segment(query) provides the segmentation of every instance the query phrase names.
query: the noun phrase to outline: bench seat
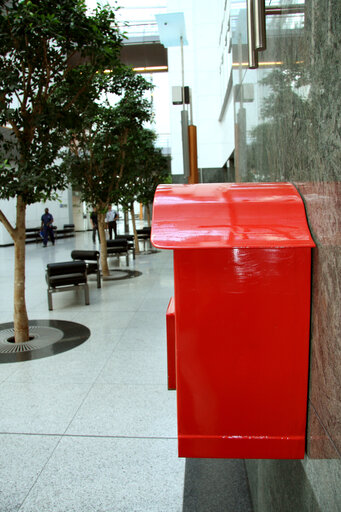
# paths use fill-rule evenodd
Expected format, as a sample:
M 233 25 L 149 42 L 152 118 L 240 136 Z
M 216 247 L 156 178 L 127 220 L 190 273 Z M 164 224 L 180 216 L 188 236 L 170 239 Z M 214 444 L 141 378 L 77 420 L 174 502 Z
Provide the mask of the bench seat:
M 71 253 L 71 259 L 76 260 L 85 261 L 87 269 L 87 275 L 96 274 L 97 278 L 97 288 L 101 288 L 101 280 L 100 263 L 99 261 L 100 255 L 99 251 L 95 250 L 73 250 Z
M 66 262 L 52 263 L 46 265 L 46 279 L 48 286 L 47 294 L 48 296 L 48 304 L 49 310 L 53 310 L 52 299 L 52 293 L 71 290 L 78 286 L 84 287 L 85 299 L 85 304 L 89 306 L 89 290 L 87 282 L 87 272 L 86 263 L 83 261 L 70 261 Z

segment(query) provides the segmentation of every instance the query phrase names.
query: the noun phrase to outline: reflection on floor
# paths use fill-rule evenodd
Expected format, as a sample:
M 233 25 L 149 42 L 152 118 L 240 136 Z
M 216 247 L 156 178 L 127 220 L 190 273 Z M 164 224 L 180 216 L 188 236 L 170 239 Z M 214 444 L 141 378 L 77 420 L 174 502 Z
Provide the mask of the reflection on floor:
M 131 279 L 103 282 L 101 290 L 96 288 L 96 281 L 90 281 L 90 305 L 85 307 L 82 292 L 72 291 L 54 295 L 54 311 L 48 311 L 46 286 L 44 274 L 46 263 L 70 260 L 71 249 L 93 248 L 90 233 L 76 233 L 76 238 L 60 240 L 44 249 L 39 245 L 27 245 L 27 306 L 30 319 L 55 319 L 71 321 L 86 325 L 91 331 L 91 336 L 85 343 L 71 350 L 48 358 L 0 365 L 0 512 L 182 512 L 250 512 L 251 508 L 243 461 L 186 460 L 177 458 L 176 423 L 176 396 L 174 391 L 167 391 L 165 313 L 173 288 L 171 251 L 143 254 L 130 261 L 130 269 L 142 272 L 141 276 Z M 0 248 L 0 324 L 13 320 L 13 247 Z M 111 266 L 118 263 L 114 257 Z M 125 265 L 123 257 L 120 264 Z

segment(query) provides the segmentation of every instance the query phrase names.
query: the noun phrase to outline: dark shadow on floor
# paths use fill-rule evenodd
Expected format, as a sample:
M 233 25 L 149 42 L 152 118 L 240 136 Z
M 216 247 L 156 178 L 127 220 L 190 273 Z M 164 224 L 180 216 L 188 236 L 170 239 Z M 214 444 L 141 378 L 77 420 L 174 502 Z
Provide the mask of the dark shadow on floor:
M 186 459 L 184 489 L 183 508 L 183 512 L 253 512 L 244 460 L 216 459 Z
M 275 460 L 246 460 L 246 466 L 255 510 L 262 512 L 329 512 L 340 510 L 337 505 L 337 497 L 330 496 L 330 507 L 320 508 L 311 485 L 311 481 L 308 478 L 301 460 Z M 335 498 L 334 506 L 332 503 Z

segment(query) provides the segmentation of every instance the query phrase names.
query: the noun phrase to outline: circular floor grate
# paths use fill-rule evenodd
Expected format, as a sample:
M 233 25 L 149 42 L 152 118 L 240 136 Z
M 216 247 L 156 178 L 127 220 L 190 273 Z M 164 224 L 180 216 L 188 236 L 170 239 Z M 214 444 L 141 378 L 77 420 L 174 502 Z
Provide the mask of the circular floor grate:
M 14 327 L 8 329 L 0 330 L 0 353 L 5 353 L 24 352 L 41 349 L 54 343 L 62 339 L 64 334 L 61 330 L 51 327 L 35 326 L 31 326 L 29 330 L 30 335 L 33 339 L 24 343 L 16 343 L 7 340 L 14 336 Z
M 146 250 L 140 250 L 140 253 L 138 254 L 136 254 L 136 256 L 145 255 L 147 255 L 159 253 L 162 251 L 155 249 L 148 249 Z
M 109 268 L 111 275 L 102 277 L 103 281 L 118 280 L 128 279 L 138 277 L 143 273 L 135 270 L 123 269 L 117 269 Z
M 86 327 L 78 323 L 56 320 L 34 320 L 29 322 L 29 331 L 31 340 L 23 343 L 16 343 L 7 340 L 14 337 L 14 330 L 13 323 L 0 324 L 0 363 L 16 362 L 47 357 L 72 349 L 87 340 L 90 335 L 90 330 Z

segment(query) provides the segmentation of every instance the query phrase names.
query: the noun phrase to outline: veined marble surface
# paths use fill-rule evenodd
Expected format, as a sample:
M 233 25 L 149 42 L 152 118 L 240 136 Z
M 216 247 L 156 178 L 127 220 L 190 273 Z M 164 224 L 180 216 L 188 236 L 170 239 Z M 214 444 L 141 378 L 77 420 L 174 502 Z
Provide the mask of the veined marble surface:
M 309 456 L 315 458 L 340 458 L 341 450 L 341 318 L 340 310 L 341 306 L 341 182 L 308 182 L 297 185 L 304 198 L 309 222 L 317 247 L 313 250 L 312 279 L 311 355 L 310 362 L 310 391 L 309 395 L 310 405 L 308 447 Z
M 311 344 L 308 434 L 307 452 L 310 458 L 341 458 L 341 450 L 341 217 L 341 2 L 337 0 L 312 0 L 304 2 L 290 2 L 297 5 L 297 13 L 267 16 L 267 50 L 259 54 L 259 69 L 247 69 L 240 61 L 240 55 L 245 61 L 245 35 L 237 30 L 243 26 L 242 15 L 236 24 L 237 28 L 233 38 L 234 84 L 253 87 L 253 100 L 240 92 L 235 98 L 237 140 L 235 161 L 237 162 L 236 181 L 289 181 L 295 184 L 304 199 L 309 225 L 317 247 L 313 250 Z M 288 4 L 283 0 L 270 5 Z
M 307 440 L 307 455 L 304 461 L 247 461 L 247 467 L 253 504 L 255 512 L 270 512 L 274 510 L 285 512 L 299 511 L 335 512 L 341 508 L 341 249 L 341 2 L 337 0 L 291 0 L 290 5 L 297 4 L 297 13 L 266 16 L 267 34 L 267 50 L 259 54 L 259 69 L 247 69 L 245 6 L 232 20 L 235 28 L 232 47 L 234 67 L 233 76 L 234 91 L 239 91 L 234 100 L 236 137 L 235 160 L 235 181 L 289 181 L 295 184 L 304 200 L 308 221 L 316 246 L 312 252 L 312 290 L 310 371 Z M 272 6 L 289 4 L 286 0 L 265 1 Z

